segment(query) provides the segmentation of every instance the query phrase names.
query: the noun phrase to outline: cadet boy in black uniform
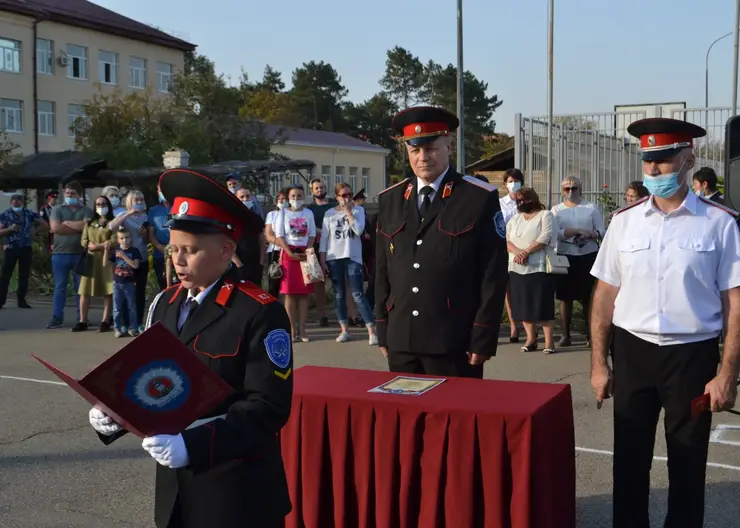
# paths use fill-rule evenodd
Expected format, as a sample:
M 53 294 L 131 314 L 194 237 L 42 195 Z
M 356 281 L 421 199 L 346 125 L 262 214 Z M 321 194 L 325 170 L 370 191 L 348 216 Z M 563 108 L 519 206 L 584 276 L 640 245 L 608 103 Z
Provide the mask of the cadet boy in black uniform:
M 483 378 L 483 363 L 495 355 L 508 277 L 508 258 L 505 240 L 505 225 L 495 187 L 471 177 L 463 177 L 450 167 L 451 133 L 460 125 L 457 117 L 443 109 L 432 107 L 413 107 L 394 116 L 392 126 L 406 143 L 410 163 L 415 175 L 380 193 L 377 225 L 376 264 L 376 316 L 380 346 L 393 372 Z
M 292 395 L 292 356 L 289 319 L 282 305 L 276 299 L 253 284 L 239 280 L 231 263 L 237 240 L 246 232 L 258 237 L 264 223 L 224 187 L 211 179 L 191 171 L 175 169 L 165 172 L 160 179 L 161 191 L 172 206 L 171 235 L 172 261 L 180 283 L 160 293 L 150 308 L 147 325 L 160 321 L 236 391 L 234 395 L 208 415 L 177 435 L 159 435 L 144 439 L 142 446 L 157 462 L 155 520 L 157 528 L 271 528 L 279 526 L 291 508 L 277 434 L 289 418 Z M 126 432 L 98 409 L 91 409 L 89 420 L 105 444 L 109 444 Z

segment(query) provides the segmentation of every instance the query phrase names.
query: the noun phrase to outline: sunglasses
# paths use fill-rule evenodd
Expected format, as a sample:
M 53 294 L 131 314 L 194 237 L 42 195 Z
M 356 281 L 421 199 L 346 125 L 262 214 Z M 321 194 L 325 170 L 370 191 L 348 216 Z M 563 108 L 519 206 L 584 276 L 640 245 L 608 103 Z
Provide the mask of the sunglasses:
M 576 186 L 573 187 L 563 187 L 563 191 L 570 192 L 572 191 L 576 191 L 580 188 Z
M 339 197 L 346 198 L 352 197 L 352 194 L 350 193 L 342 193 L 344 194 L 340 194 Z

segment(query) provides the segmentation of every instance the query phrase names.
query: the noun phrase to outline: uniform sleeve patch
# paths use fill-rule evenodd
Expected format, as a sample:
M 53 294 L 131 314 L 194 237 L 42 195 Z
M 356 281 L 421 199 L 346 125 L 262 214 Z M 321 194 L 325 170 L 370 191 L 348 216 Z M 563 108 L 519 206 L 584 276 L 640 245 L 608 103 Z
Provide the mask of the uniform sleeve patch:
M 277 329 L 269 332 L 263 341 L 269 358 L 275 365 L 281 369 L 287 368 L 290 363 L 292 351 L 291 350 L 291 338 L 288 332 L 283 329 Z
M 494 220 L 495 228 L 497 233 L 501 238 L 506 239 L 506 223 L 504 219 L 503 213 L 501 211 L 497 211 L 494 216 Z

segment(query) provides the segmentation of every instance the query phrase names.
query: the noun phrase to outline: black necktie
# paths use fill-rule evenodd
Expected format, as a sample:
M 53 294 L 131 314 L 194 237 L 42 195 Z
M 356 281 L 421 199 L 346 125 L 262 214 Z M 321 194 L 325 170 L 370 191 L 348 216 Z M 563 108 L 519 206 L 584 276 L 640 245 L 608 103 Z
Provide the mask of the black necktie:
M 187 323 L 193 316 L 199 305 L 198 301 L 194 298 L 190 297 L 192 298 L 187 299 L 182 308 L 188 310 L 186 318 L 182 326 L 184 327 Z
M 431 200 L 429 195 L 435 190 L 430 186 L 426 186 L 419 190 L 422 197 L 422 202 L 420 212 L 421 218 L 423 219 L 428 211 L 431 205 Z

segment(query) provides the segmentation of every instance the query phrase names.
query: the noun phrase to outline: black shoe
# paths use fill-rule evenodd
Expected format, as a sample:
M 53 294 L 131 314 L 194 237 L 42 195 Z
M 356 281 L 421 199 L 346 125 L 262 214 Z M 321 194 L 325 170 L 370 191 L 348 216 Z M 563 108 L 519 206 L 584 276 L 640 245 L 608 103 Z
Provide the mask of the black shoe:
M 112 325 L 107 321 L 103 321 L 100 325 L 98 331 L 101 333 L 110 331 Z
M 70 330 L 73 332 L 78 332 L 87 331 L 88 329 L 88 323 L 84 322 L 79 322 Z
M 319 326 L 322 327 L 328 327 L 329 324 L 328 319 L 327 317 L 321 317 L 319 322 Z
M 23 309 L 30 309 L 32 308 L 27 302 L 24 298 L 23 300 L 18 300 L 17 307 Z

